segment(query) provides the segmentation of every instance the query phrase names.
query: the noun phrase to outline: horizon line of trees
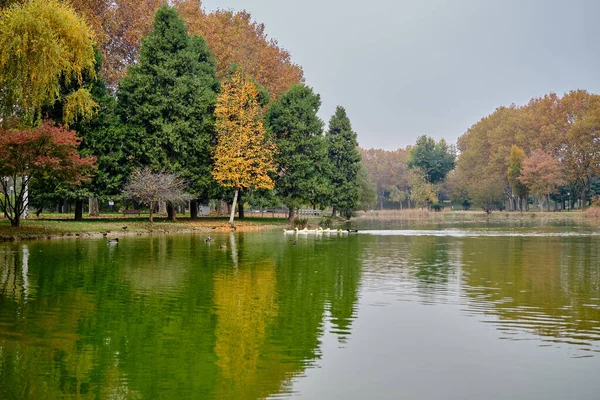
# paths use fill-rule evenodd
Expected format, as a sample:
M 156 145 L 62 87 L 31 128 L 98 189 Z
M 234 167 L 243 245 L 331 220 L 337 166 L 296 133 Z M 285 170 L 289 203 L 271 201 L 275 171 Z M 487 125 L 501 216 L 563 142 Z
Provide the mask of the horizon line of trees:
M 411 167 L 415 165 L 411 158 L 416 153 L 429 154 L 432 164 L 436 163 L 432 151 L 422 151 L 425 138 L 419 138 L 415 146 L 389 151 L 378 149 L 361 149 L 363 162 L 367 169 L 371 180 L 376 184 L 379 204 L 381 208 L 387 203 L 401 207 L 430 206 L 441 200 L 461 204 L 466 210 L 473 204 L 489 213 L 495 210 L 523 211 L 529 209 L 530 204 L 536 204 L 539 209 L 550 210 L 553 202 L 556 209 L 574 209 L 578 202 L 581 209 L 591 205 L 600 193 L 600 96 L 583 90 L 576 90 L 565 94 L 561 97 L 553 93 L 530 100 L 528 104 L 521 106 L 500 107 L 476 123 L 458 139 L 457 147 L 449 146 L 449 153 L 456 155 L 456 162 L 443 179 L 437 180 L 438 186 L 429 190 L 416 179 Z M 428 183 L 436 183 L 430 174 Z M 436 196 L 426 196 L 427 192 L 436 194 Z

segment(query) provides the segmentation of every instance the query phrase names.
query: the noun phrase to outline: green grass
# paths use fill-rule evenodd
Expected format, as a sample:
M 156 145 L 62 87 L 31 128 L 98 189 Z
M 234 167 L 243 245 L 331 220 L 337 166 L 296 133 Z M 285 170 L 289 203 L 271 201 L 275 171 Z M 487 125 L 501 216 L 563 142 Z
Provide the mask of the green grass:
M 150 224 L 147 216 L 134 217 L 115 214 L 103 214 L 98 217 L 90 218 L 85 218 L 81 221 L 73 221 L 73 214 L 63 214 L 45 213 L 38 218 L 34 217 L 26 220 L 22 220 L 19 228 L 12 228 L 7 220 L 0 220 L 0 241 L 15 240 L 37 239 L 67 236 L 83 237 L 92 236 L 99 236 L 103 233 L 110 235 L 160 233 L 167 233 L 220 230 L 228 230 L 228 217 L 201 217 L 193 222 L 189 217 L 178 217 L 178 221 L 168 221 L 163 217 L 154 218 L 154 223 Z M 256 217 L 251 216 L 241 220 L 235 219 L 236 229 L 247 230 L 267 229 L 271 227 L 284 226 L 288 220 L 280 218 Z M 122 228 L 127 225 L 126 231 Z

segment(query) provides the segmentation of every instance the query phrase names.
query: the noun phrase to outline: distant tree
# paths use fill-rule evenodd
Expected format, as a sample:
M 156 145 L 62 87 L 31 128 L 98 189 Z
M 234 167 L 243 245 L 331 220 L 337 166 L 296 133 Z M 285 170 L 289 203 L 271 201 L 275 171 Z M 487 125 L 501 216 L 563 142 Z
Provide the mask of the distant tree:
M 345 217 L 350 217 L 358 205 L 359 197 L 359 183 L 357 177 L 360 166 L 361 157 L 358 148 L 357 135 L 352 130 L 350 121 L 343 107 L 338 106 L 329 123 L 329 128 L 326 133 L 325 138 L 330 166 L 331 204 L 333 207 L 333 216 L 338 209 Z
M 155 170 L 163 170 L 176 173 L 190 184 L 190 190 L 197 197 L 207 197 L 212 183 L 210 168 L 210 147 L 214 132 L 214 110 L 219 84 L 215 76 L 214 61 L 202 37 L 188 35 L 184 24 L 174 9 L 165 5 L 157 11 L 152 32 L 143 39 L 139 63 L 130 67 L 127 76 L 120 82 L 118 94 L 118 108 L 122 121 L 129 131 L 125 146 L 130 162 L 135 166 L 147 166 Z M 173 208 L 169 207 L 169 217 L 174 218 Z
M 507 196 L 509 184 L 507 175 L 510 149 L 513 144 L 520 144 L 516 134 L 521 115 L 521 110 L 514 106 L 509 107 L 500 107 L 491 114 L 483 118 L 475 124 L 464 134 L 458 140 L 458 148 L 460 155 L 456 163 L 454 180 L 457 186 L 459 196 L 475 205 L 482 207 L 486 212 L 490 213 L 496 208 L 501 208 Z
M 487 214 L 491 214 L 494 209 L 499 209 L 503 206 L 504 186 L 504 182 L 494 179 L 492 175 L 483 173 L 483 174 L 474 176 L 472 181 L 467 185 L 468 189 L 469 197 L 474 204 L 482 208 Z
M 361 163 L 366 169 L 372 182 L 376 184 L 377 192 L 381 210 L 383 208 L 383 204 L 385 200 L 389 198 L 391 189 L 397 188 L 408 194 L 407 170 L 406 163 L 408 159 L 408 151 L 405 149 L 399 149 L 392 151 L 388 151 L 381 149 L 361 149 Z
M 452 203 L 459 203 L 464 211 L 468 210 L 472 203 L 472 199 L 469 195 L 468 189 L 465 184 L 461 179 L 461 177 L 457 170 L 457 168 L 449 173 L 446 180 L 443 185 L 445 186 L 445 190 L 448 197 Z
M 511 148 L 509 161 L 508 176 L 508 180 L 511 186 L 513 194 L 518 202 L 518 207 L 522 212 L 526 204 L 528 192 L 527 186 L 522 183 L 520 179 L 523 166 L 523 162 L 526 156 L 524 150 L 514 144 Z M 513 209 L 517 209 L 516 204 L 513 204 Z
M 392 186 L 389 190 L 389 200 L 400 204 L 400 208 L 402 208 L 402 202 L 406 200 L 408 196 L 407 196 L 406 192 L 402 190 L 396 186 Z
M 362 163 L 358 171 L 357 178 L 359 185 L 359 198 L 358 209 L 365 211 L 373 209 L 377 203 L 377 185 L 373 182 L 372 182 L 366 169 Z
M 0 184 L 2 188 L 3 195 L 0 199 L 0 208 L 8 218 L 12 226 L 18 227 L 22 216 L 28 205 L 28 196 L 27 191 L 30 180 L 37 178 L 54 178 L 66 183 L 76 184 L 87 178 L 94 168 L 94 157 L 81 157 L 77 151 L 80 140 L 75 133 L 60 126 L 56 126 L 50 121 L 44 121 L 40 127 L 27 130 L 0 130 Z
M 92 115 L 96 106 L 88 90 L 80 87 L 67 94 L 61 93 L 61 82 L 76 82 L 80 84 L 84 73 L 94 74 L 93 36 L 85 21 L 77 15 L 67 3 L 56 0 L 32 0 L 22 3 L 16 2 L 0 12 L 0 92 L 0 123 L 7 121 L 16 115 L 20 118 L 20 126 L 33 126 L 42 118 L 40 111 L 43 104 L 53 102 L 63 95 L 65 122 L 69 122 L 79 115 Z
M 437 194 L 438 187 L 427 180 L 427 176 L 424 171 L 417 167 L 412 167 L 408 175 L 408 180 L 410 187 L 410 199 L 420 206 L 424 207 L 438 202 Z
M 134 199 L 149 206 L 149 222 L 153 223 L 153 211 L 160 201 L 168 202 L 172 204 L 182 203 L 190 199 L 190 195 L 186 193 L 187 186 L 185 182 L 172 173 L 162 172 L 154 172 L 148 168 L 135 170 L 132 174 L 129 181 L 124 188 L 124 193 Z
M 428 182 L 436 184 L 444 180 L 449 172 L 455 168 L 455 154 L 443 139 L 436 143 L 434 139 L 423 135 L 418 138 L 415 145 L 409 150 L 409 158 L 407 164 L 408 168 L 419 168 L 423 171 Z
M 537 194 L 540 199 L 545 198 L 548 212 L 550 209 L 550 202 L 549 195 L 555 191 L 565 182 L 564 175 L 559 163 L 555 158 L 541 150 L 535 150 L 530 156 L 524 159 L 521 174 L 520 181 L 529 188 L 530 191 Z
M 328 176 L 328 166 L 326 148 L 324 138 L 322 133 L 323 123 L 317 115 L 320 104 L 320 96 L 313 93 L 312 89 L 299 83 L 280 96 L 277 102 L 271 104 L 265 118 L 268 131 L 275 139 L 278 150 L 276 161 L 278 168 L 276 179 L 276 191 L 281 200 L 289 209 L 288 220 L 293 221 L 296 208 L 303 204 L 322 204 L 328 197 L 330 192 Z
M 230 81 L 223 85 L 222 92 L 218 99 L 216 110 L 217 143 L 214 152 L 214 164 L 213 175 L 216 181 L 224 186 L 233 188 L 235 192 L 229 222 L 233 225 L 235 209 L 240 190 L 257 188 L 264 189 L 271 189 L 275 186 L 269 175 L 277 170 L 274 161 L 276 149 L 274 145 L 267 136 L 262 122 L 261 109 L 258 99 L 259 92 L 256 86 L 251 80 L 246 78 L 242 70 L 238 69 Z

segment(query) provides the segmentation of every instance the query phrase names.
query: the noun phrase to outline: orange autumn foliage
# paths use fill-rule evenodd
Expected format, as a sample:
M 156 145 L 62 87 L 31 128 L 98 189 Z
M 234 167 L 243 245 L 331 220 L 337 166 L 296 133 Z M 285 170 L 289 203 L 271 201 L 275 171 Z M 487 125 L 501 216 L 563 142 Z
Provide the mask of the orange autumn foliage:
M 141 38 L 150 32 L 156 11 L 166 1 L 158 0 L 68 0 L 77 12 L 86 17 L 88 23 L 96 35 L 103 57 L 103 67 L 101 71 L 111 86 L 115 87 L 118 82 L 125 74 L 128 66 L 133 64 L 138 58 L 141 45 Z
M 268 90 L 271 97 L 275 99 L 294 84 L 304 80 L 302 68 L 293 63 L 289 52 L 279 47 L 277 41 L 267 36 L 264 25 L 253 21 L 251 15 L 245 11 L 237 12 L 221 10 L 209 13 L 202 9 L 200 0 L 175 0 L 171 2 L 185 21 L 190 34 L 197 34 L 204 37 L 217 62 L 217 77 L 221 80 L 225 80 L 231 64 L 238 64 Z M 126 73 L 126 68 L 137 60 L 142 37 L 150 31 L 156 10 L 166 1 L 160 0 L 69 0 L 74 8 L 87 18 L 98 39 L 104 58 L 103 74 L 107 79 L 110 85 L 115 86 Z
M 265 26 L 252 20 L 251 14 L 245 11 L 235 12 L 228 10 L 218 10 L 212 13 L 206 13 L 201 7 L 197 0 L 175 0 L 175 4 L 181 17 L 185 20 L 190 34 L 198 34 L 205 38 L 217 62 L 217 77 L 221 80 L 225 79 L 231 64 L 240 64 L 244 70 L 266 88 L 273 99 L 277 99 L 281 93 L 285 92 L 294 84 L 304 81 L 302 68 L 291 61 L 291 56 L 289 52 L 279 47 L 278 43 L 275 39 L 269 38 L 265 32 Z

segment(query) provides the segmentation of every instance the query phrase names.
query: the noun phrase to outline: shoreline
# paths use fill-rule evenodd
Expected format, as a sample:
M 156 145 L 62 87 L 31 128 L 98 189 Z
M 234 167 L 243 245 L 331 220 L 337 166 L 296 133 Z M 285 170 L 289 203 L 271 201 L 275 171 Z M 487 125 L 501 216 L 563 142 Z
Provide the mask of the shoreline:
M 20 228 L 9 227 L 4 220 L 0 222 L 0 243 L 5 242 L 65 239 L 76 239 L 118 238 L 130 236 L 141 236 L 156 235 L 225 232 L 232 231 L 227 219 L 219 218 L 200 219 L 192 221 L 188 218 L 182 218 L 175 221 L 158 220 L 151 224 L 146 220 L 119 218 L 89 218 L 78 222 L 71 219 L 53 219 L 42 218 L 25 220 Z M 246 218 L 235 222 L 235 232 L 241 232 L 262 231 L 281 228 L 287 226 L 287 220 L 281 219 Z M 123 229 L 124 225 L 128 229 Z
M 72 215 L 58 216 L 54 215 L 24 220 L 20 228 L 11 228 L 6 220 L 0 220 L 0 243 L 5 242 L 64 239 L 91 238 L 117 238 L 129 236 L 230 232 L 231 228 L 226 217 L 202 217 L 193 221 L 186 217 L 181 217 L 175 221 L 168 221 L 163 217 L 157 217 L 152 225 L 146 217 L 127 217 L 105 214 L 98 217 L 87 217 L 80 221 L 73 220 Z M 497 212 L 489 215 L 481 211 L 447 211 L 437 212 L 411 209 L 409 210 L 375 210 L 368 212 L 359 212 L 352 218 L 353 222 L 380 220 L 384 221 L 405 220 L 428 222 L 482 222 L 521 221 L 570 222 L 587 224 L 595 226 L 600 225 L 600 219 L 592 217 L 581 211 L 563 212 Z M 262 231 L 290 227 L 286 218 L 278 218 L 249 216 L 241 220 L 235 220 L 235 231 L 240 232 Z M 310 220 L 309 225 L 313 226 L 318 219 Z

